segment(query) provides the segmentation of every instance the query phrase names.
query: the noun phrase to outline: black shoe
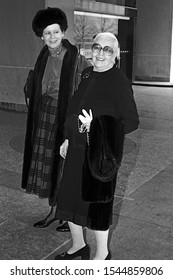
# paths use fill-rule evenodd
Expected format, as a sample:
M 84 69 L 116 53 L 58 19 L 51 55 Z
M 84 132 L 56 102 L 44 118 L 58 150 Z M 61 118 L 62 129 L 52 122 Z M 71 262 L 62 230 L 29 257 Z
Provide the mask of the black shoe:
M 72 260 L 78 257 L 81 257 L 82 260 L 89 260 L 90 254 L 90 247 L 87 245 L 85 245 L 85 246 L 74 253 L 70 254 L 69 254 L 66 252 L 63 253 L 59 255 L 55 256 L 55 260 Z
M 70 230 L 68 223 L 69 222 L 64 222 L 64 223 L 56 228 L 57 231 L 60 232 L 69 232 Z
M 111 260 L 111 256 L 112 258 L 110 250 L 108 254 L 105 259 L 106 260 Z
M 39 228 L 43 228 L 47 227 L 52 223 L 58 219 L 54 218 L 49 220 L 46 219 L 48 218 L 46 218 L 44 219 L 40 221 L 39 221 L 32 226 Z

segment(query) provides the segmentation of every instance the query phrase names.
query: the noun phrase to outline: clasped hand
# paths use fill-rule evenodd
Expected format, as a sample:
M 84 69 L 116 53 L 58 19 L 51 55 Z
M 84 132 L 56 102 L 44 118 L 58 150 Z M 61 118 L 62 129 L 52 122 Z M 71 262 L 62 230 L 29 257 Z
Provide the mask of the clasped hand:
M 93 110 L 89 109 L 89 115 L 85 109 L 82 109 L 82 111 L 83 115 L 80 114 L 79 117 L 79 119 L 82 123 L 84 127 L 87 131 L 88 133 L 90 129 L 90 125 L 93 118 L 92 111 Z

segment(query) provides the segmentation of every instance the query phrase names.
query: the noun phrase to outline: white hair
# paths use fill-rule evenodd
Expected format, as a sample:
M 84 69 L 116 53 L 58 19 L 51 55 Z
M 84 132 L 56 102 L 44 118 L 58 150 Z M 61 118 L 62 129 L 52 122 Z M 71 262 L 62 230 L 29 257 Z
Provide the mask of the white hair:
M 114 40 L 115 45 L 115 49 L 118 49 L 119 47 L 119 43 L 116 37 L 113 33 L 109 32 L 102 32 L 98 33 L 94 39 L 94 43 L 99 37 L 104 37 L 102 36 L 106 37 L 111 38 Z

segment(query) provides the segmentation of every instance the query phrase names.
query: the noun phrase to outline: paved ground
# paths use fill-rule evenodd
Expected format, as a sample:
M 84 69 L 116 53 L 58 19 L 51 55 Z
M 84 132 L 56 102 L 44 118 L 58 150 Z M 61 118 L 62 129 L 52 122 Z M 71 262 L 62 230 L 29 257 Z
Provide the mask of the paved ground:
M 110 247 L 114 260 L 143 260 L 147 259 L 158 260 L 173 260 L 173 88 L 160 87 L 134 86 L 135 96 L 139 112 L 141 124 L 138 130 L 128 135 L 125 142 L 125 146 L 123 162 L 119 174 L 114 204 L 113 223 L 110 233 Z M 0 110 L 0 223 L 0 260 L 30 260 L 53 259 L 55 254 L 61 252 L 69 246 L 70 240 L 70 233 L 56 233 L 56 222 L 45 229 L 37 229 L 33 227 L 33 223 L 44 217 L 49 210 L 47 200 L 41 200 L 37 196 L 26 194 L 20 187 L 26 117 L 26 113 L 20 113 Z M 95 251 L 94 238 L 93 234 L 87 230 L 86 237 L 92 249 L 91 258 Z

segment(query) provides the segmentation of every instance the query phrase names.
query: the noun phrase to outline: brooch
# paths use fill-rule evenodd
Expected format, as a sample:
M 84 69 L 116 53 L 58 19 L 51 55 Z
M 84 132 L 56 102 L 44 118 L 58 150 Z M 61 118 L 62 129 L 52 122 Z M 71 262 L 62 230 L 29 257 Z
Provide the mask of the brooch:
M 83 77 L 83 79 L 87 79 L 90 75 L 90 72 L 89 72 L 85 73 L 85 75 Z

